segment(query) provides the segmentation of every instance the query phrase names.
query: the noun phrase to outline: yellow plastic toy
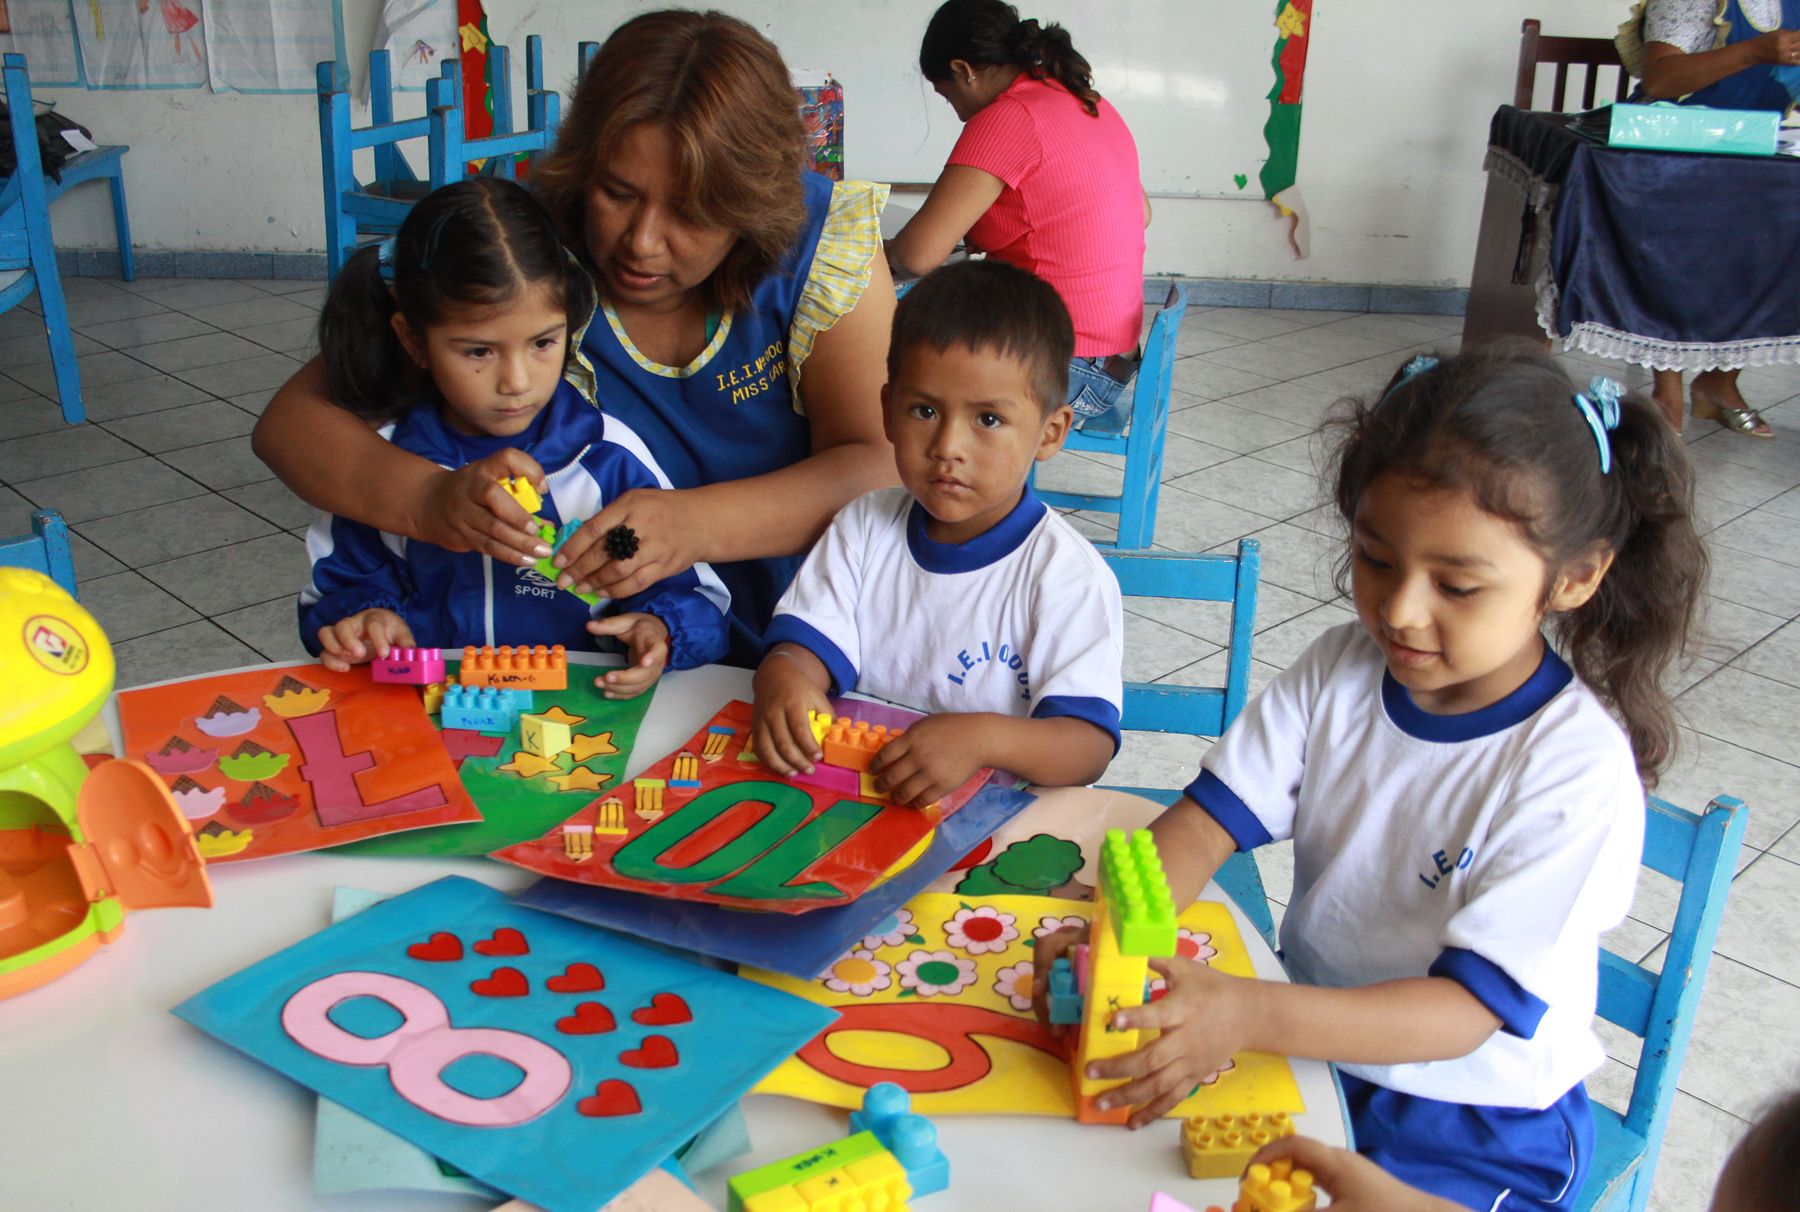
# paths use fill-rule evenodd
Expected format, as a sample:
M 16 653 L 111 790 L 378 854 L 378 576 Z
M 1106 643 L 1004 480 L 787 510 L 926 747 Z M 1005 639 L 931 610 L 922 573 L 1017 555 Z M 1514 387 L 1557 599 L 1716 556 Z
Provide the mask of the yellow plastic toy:
M 78 965 L 120 934 L 126 911 L 171 906 L 211 907 L 213 895 L 188 825 L 159 776 L 139 762 L 109 759 L 90 770 L 70 741 L 99 711 L 112 690 L 115 668 L 111 647 L 93 617 L 52 580 L 34 571 L 0 567 L 0 683 L 9 689 L 0 699 L 0 999 L 46 984 Z

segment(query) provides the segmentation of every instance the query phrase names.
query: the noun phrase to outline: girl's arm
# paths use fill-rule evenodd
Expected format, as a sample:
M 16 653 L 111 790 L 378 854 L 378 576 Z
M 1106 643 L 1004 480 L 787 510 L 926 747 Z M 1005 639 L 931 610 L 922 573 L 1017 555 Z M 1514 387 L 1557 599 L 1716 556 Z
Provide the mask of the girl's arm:
M 527 566 L 550 552 L 528 528 L 528 516 L 497 483 L 503 475 L 521 475 L 541 486 L 544 473 L 530 457 L 510 448 L 451 472 L 383 440 L 365 420 L 336 405 L 327 394 L 324 359 L 316 355 L 281 388 L 265 409 L 252 434 L 253 451 L 299 496 L 318 508 L 381 530 L 434 544 L 453 551 L 478 551 L 511 564 Z
M 914 276 L 923 275 L 946 261 L 956 246 L 999 197 L 1005 185 L 1001 179 L 981 169 L 963 165 L 946 166 L 920 210 L 886 246 L 888 263 L 895 269 Z
M 555 562 L 565 570 L 559 581 L 615 597 L 628 596 L 699 561 L 719 563 L 805 552 L 845 503 L 869 491 L 897 483 L 897 468 L 882 427 L 881 396 L 894 303 L 892 280 L 879 256 L 871 263 L 870 282 L 857 303 L 834 327 L 817 335 L 800 383 L 811 435 L 812 455 L 786 467 L 755 477 L 680 490 L 630 492 L 613 501 L 558 552 Z M 610 561 L 597 538 L 618 524 L 629 524 L 641 538 L 638 555 L 628 562 Z
M 1174 904 L 1183 908 L 1193 903 L 1222 865 L 1239 847 L 1230 834 L 1210 813 L 1186 795 L 1164 811 L 1150 826 L 1168 879 Z
M 1800 61 L 1800 30 L 1774 30 L 1759 36 L 1709 51 L 1687 52 L 1667 43 L 1651 42 L 1645 45 L 1645 62 L 1642 86 L 1648 98 L 1675 99 L 1697 91 L 1757 64 L 1792 65 Z

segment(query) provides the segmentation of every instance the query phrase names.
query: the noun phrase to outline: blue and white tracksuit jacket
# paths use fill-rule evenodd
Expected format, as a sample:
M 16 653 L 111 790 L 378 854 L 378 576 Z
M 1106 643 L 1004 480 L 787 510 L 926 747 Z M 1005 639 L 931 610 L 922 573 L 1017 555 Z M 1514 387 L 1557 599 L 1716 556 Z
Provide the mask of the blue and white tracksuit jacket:
M 584 630 L 588 618 L 640 610 L 663 620 L 670 634 L 669 669 L 689 668 L 720 659 L 727 649 L 729 592 L 710 567 L 702 563 L 626 599 L 601 601 L 592 609 L 534 569 L 501 564 L 480 553 L 455 553 L 327 513 L 307 533 L 312 579 L 298 596 L 301 642 L 317 656 L 319 629 L 370 607 L 392 609 L 406 620 L 417 646 L 451 649 L 469 645 L 563 645 L 572 651 L 598 649 L 604 642 Z M 638 435 L 616 418 L 608 418 L 565 381 L 528 431 L 509 437 L 468 436 L 446 426 L 435 400 L 426 400 L 380 432 L 397 445 L 451 470 L 510 446 L 531 455 L 547 473 L 540 518 L 559 525 L 568 518 L 591 518 L 616 496 L 635 488 L 670 488 L 670 483 Z

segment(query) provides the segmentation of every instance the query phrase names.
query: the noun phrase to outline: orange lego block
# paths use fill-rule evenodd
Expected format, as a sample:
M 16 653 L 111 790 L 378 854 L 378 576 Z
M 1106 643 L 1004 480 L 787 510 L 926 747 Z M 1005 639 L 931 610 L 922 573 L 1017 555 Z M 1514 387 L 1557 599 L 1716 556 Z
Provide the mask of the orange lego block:
M 892 739 L 903 734 L 903 730 L 892 734 L 882 725 L 871 726 L 865 722 L 841 717 L 834 720 L 822 739 L 823 756 L 826 763 L 860 772 L 868 771 L 876 754 Z
M 1256 1151 L 1275 1140 L 1293 1134 L 1294 1126 L 1286 1111 L 1266 1116 L 1253 1112 L 1242 1115 L 1197 1116 L 1186 1119 L 1180 1124 L 1180 1149 L 1190 1176 L 1194 1178 L 1235 1178 L 1240 1176 Z
M 566 649 L 561 645 L 550 647 L 541 645 L 534 647 L 464 647 L 458 679 L 463 686 L 526 689 L 567 689 L 567 668 Z
M 1306 1170 L 1293 1167 L 1291 1160 L 1283 1159 L 1268 1165 L 1258 1164 L 1250 1166 L 1241 1179 L 1239 1196 L 1233 1207 L 1233 1212 L 1315 1212 L 1316 1202 L 1312 1174 Z

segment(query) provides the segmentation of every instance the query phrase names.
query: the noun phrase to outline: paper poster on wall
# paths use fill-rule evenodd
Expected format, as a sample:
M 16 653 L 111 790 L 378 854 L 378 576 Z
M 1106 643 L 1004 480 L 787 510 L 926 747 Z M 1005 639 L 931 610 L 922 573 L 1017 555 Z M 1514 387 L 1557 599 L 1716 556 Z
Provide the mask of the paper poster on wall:
M 181 0 L 89 0 L 75 5 L 76 23 L 87 87 L 103 89 L 170 88 L 202 88 L 207 82 L 205 38 L 199 0 L 184 5 Z
M 319 62 L 344 60 L 341 8 L 337 0 L 205 0 L 205 41 L 211 84 L 215 91 L 272 92 L 313 92 L 316 86 L 315 67 Z
M 428 81 L 439 74 L 441 59 L 458 57 L 460 47 L 455 0 L 384 0 L 376 28 L 373 46 L 388 50 L 393 83 L 397 89 L 422 92 Z
M 81 70 L 77 54 L 75 30 L 67 0 L 2 0 L 10 32 L 0 32 L 0 51 L 19 53 L 26 56 L 33 87 L 80 84 Z

